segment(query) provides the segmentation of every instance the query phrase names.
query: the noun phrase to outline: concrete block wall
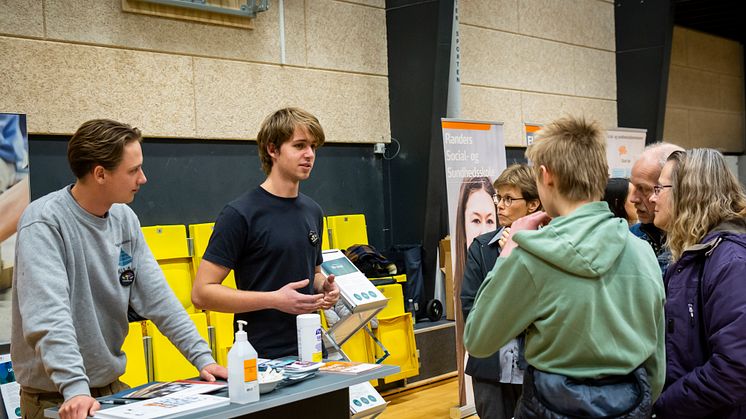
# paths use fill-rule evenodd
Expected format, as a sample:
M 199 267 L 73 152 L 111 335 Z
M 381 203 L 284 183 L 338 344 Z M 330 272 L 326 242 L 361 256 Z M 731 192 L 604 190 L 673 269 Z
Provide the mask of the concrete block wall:
M 614 9 L 613 2 L 600 0 L 466 0 L 460 2 L 460 21 L 462 53 L 462 118 L 469 119 L 504 122 L 506 144 L 512 146 L 525 146 L 523 122 L 543 124 L 567 114 L 582 115 L 599 121 L 603 127 L 615 127 L 617 123 Z
M 746 150 L 744 124 L 744 84 L 743 47 L 738 42 L 677 26 L 674 29 L 664 125 L 664 139 L 688 147 L 710 147 L 732 153 L 742 153 Z
M 369 143 L 390 140 L 385 12 L 383 0 L 285 0 L 284 5 L 286 61 L 281 63 L 278 1 L 271 1 L 269 11 L 259 14 L 250 30 L 122 12 L 121 0 L 70 0 L 65 2 L 42 0 L 6 0 L 0 19 L 0 48 L 4 57 L 0 65 L 0 111 L 26 113 L 31 134 L 70 134 L 86 119 L 106 117 L 140 126 L 146 136 L 213 139 L 253 139 L 265 115 L 282 106 L 302 106 L 319 117 L 330 142 Z

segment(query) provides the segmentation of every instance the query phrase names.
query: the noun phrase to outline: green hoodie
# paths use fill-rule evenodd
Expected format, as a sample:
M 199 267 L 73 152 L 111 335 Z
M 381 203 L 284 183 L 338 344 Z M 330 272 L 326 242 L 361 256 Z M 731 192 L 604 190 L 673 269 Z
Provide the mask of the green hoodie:
M 465 327 L 464 342 L 467 349 L 474 356 L 485 358 L 526 329 L 525 358 L 536 369 L 577 378 L 591 378 L 612 375 L 625 375 L 644 363 L 651 384 L 653 400 L 660 394 L 665 378 L 664 315 L 663 309 L 665 297 L 660 268 L 650 246 L 630 233 L 626 221 L 613 217 L 605 201 L 584 204 L 569 215 L 555 218 L 542 230 L 517 232 L 513 239 L 518 245 L 508 258 L 500 257 L 478 291 L 474 306 Z

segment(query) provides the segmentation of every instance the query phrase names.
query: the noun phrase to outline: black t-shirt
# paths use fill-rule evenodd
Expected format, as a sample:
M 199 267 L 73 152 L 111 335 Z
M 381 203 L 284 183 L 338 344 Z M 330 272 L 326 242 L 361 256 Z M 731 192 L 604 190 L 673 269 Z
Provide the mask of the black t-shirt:
M 323 213 L 321 207 L 310 198 L 302 194 L 295 198 L 283 198 L 270 194 L 260 186 L 226 205 L 217 218 L 214 229 L 203 258 L 211 262 L 234 270 L 237 287 L 242 290 L 259 291 L 276 291 L 291 282 L 309 279 L 309 287 L 297 291 L 313 295 L 313 282 L 316 266 L 321 265 L 321 237 L 323 225 Z M 233 320 L 245 320 L 249 341 L 261 357 L 270 359 L 297 354 L 296 316 L 276 310 L 269 309 L 236 314 Z

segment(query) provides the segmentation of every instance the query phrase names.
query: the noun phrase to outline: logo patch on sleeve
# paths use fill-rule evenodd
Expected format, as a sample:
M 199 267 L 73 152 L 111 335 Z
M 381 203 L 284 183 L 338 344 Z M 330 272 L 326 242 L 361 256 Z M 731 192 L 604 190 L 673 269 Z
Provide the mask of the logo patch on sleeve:
M 309 240 L 312 245 L 315 246 L 319 243 L 320 238 L 317 232 L 313 230 L 311 230 L 308 235 Z

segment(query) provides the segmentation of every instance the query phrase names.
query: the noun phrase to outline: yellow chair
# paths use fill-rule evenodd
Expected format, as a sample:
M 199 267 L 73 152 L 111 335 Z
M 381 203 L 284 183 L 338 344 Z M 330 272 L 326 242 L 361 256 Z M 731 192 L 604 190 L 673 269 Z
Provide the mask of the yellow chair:
M 323 217 L 323 230 L 321 233 L 322 245 L 321 247 L 322 251 L 325 250 L 330 250 L 331 248 L 330 240 L 329 235 L 329 230 L 327 221 L 327 217 Z
M 364 214 L 354 214 L 352 215 L 346 215 L 328 216 L 327 221 L 329 230 L 330 242 L 330 247 L 336 249 L 345 250 L 349 247 L 356 244 L 368 244 L 367 228 Z
M 133 322 L 129 324 L 129 330 L 121 350 L 126 354 L 127 360 L 125 373 L 120 378 L 120 380 L 131 387 L 139 386 L 148 382 L 148 368 L 145 355 L 143 329 L 144 327 L 143 322 Z
M 188 313 L 196 312 L 191 300 L 192 281 L 193 275 L 190 264 L 191 261 L 186 233 L 185 225 L 169 225 L 167 226 L 156 226 L 142 227 L 143 234 L 150 249 L 161 268 L 167 281 L 177 298 Z
M 227 367 L 227 353 L 231 348 L 234 341 L 234 330 L 233 325 L 234 313 L 227 313 L 207 311 L 209 328 L 213 331 L 213 353 L 216 360 L 220 365 Z
M 214 227 L 214 223 L 202 223 L 200 224 L 193 224 L 189 226 L 189 235 L 192 240 L 193 248 L 192 264 L 195 275 L 205 252 Z M 223 282 L 223 285 L 237 290 L 235 279 L 234 272 L 231 270 Z
M 413 329 L 413 322 L 410 312 L 405 314 L 388 318 L 378 317 L 378 327 L 375 331 L 376 336 L 388 351 L 389 355 L 383 362 L 384 364 L 400 366 L 400 372 L 384 377 L 384 383 L 388 383 L 415 376 L 419 374 L 419 363 L 416 350 L 416 344 Z M 380 358 L 383 354 L 380 348 L 376 347 L 376 357 Z
M 184 225 L 167 225 L 165 226 L 154 226 L 142 227 L 143 234 L 148 245 L 156 260 L 172 259 L 177 258 L 186 258 L 190 257 L 186 233 L 186 229 Z
M 190 265 L 187 259 L 173 259 L 171 260 L 159 261 L 159 264 L 169 285 L 179 301 L 188 313 L 193 313 L 197 311 L 194 306 L 191 299 L 192 283 L 192 273 Z
M 147 335 L 152 339 L 153 357 L 153 377 L 155 381 L 171 381 L 191 378 L 199 376 L 199 372 L 180 352 L 155 326 L 151 321 L 146 321 L 146 325 Z M 194 313 L 189 315 L 200 334 L 207 342 L 209 338 L 207 326 L 207 318 L 205 313 Z

